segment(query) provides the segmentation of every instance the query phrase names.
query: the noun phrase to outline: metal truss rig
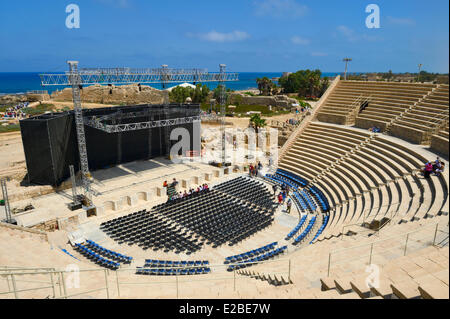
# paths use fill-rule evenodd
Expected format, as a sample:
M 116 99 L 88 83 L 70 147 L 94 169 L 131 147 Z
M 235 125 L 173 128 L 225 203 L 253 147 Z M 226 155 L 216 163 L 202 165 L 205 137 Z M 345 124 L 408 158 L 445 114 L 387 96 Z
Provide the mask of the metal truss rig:
M 98 68 L 92 69 L 80 68 L 78 72 L 79 80 L 79 85 L 108 84 L 122 84 L 145 83 L 178 83 L 191 82 L 195 83 L 212 82 L 238 81 L 239 77 L 238 73 L 226 73 L 222 72 L 214 73 L 208 73 L 208 69 L 172 69 L 165 67 L 160 68 L 150 69 L 114 68 Z M 70 72 L 56 74 L 40 74 L 41 82 L 43 86 L 59 86 L 71 84 L 69 80 Z
M 194 123 L 202 121 L 200 116 L 191 116 L 193 117 L 188 117 L 171 119 L 154 121 L 141 122 L 122 124 L 105 124 L 101 119 L 93 117 L 85 118 L 85 125 L 101 130 L 108 133 L 113 133 L 133 131 L 154 128 L 173 126 L 177 125 Z

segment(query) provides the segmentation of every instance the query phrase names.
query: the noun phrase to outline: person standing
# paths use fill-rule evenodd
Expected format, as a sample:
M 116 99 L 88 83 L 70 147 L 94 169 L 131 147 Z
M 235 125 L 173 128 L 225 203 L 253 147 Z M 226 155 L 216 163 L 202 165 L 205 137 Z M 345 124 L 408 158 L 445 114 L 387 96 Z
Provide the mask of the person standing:
M 290 213 L 292 205 L 292 201 L 290 198 L 287 203 L 287 214 L 291 214 Z

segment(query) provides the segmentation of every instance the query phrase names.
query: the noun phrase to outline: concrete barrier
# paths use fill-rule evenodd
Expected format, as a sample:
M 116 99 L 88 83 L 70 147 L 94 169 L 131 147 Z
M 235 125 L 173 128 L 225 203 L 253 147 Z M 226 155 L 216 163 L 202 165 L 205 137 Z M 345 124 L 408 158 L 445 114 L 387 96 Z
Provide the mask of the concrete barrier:
M 114 202 L 112 201 L 106 201 L 108 202 L 104 202 L 103 207 L 104 207 L 104 211 L 106 212 L 110 211 L 114 211 L 115 210 L 115 206 L 116 206 Z
M 219 178 L 223 177 L 224 175 L 224 173 L 222 169 L 217 169 L 213 171 L 214 177 Z
M 193 180 L 196 185 L 200 185 L 204 183 L 204 178 L 201 176 L 194 176 Z
M 97 206 L 96 209 L 97 216 L 101 217 L 102 216 L 106 215 L 105 208 L 104 206 Z

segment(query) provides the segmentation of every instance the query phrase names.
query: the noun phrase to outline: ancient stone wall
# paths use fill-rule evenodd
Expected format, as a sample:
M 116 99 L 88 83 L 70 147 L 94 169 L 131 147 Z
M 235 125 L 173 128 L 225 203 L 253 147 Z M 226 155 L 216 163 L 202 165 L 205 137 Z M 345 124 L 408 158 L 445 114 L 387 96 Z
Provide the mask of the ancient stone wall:
M 285 95 L 269 96 L 249 96 L 244 94 L 238 93 L 231 93 L 231 104 L 237 104 L 237 103 L 245 105 L 257 105 L 270 106 L 284 108 L 291 108 L 293 103 L 294 104 L 298 103 L 298 101 Z
M 155 89 L 148 86 L 129 85 L 117 86 L 110 86 L 94 85 L 92 86 L 84 87 L 81 91 L 81 97 L 83 102 L 105 104 L 119 104 L 123 103 L 130 104 L 162 104 L 168 101 L 168 92 Z M 60 102 L 72 101 L 72 88 L 65 88 L 67 89 L 55 92 L 51 96 L 51 98 Z

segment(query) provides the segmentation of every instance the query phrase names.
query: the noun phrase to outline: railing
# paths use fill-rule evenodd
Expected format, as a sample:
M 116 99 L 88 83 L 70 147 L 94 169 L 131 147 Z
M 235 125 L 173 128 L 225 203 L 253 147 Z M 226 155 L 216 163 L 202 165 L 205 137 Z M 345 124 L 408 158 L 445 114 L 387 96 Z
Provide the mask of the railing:
M 372 95 L 366 96 L 365 98 L 362 94 L 361 97 L 362 98 L 358 101 L 357 105 L 352 108 L 349 113 L 350 113 L 349 115 L 351 119 L 355 119 L 361 110 L 361 106 L 365 104 L 370 102 L 372 98 Z
M 275 276 L 279 275 L 287 277 L 287 281 L 291 283 L 291 259 L 283 257 L 277 259 L 258 262 L 247 262 L 228 264 L 207 265 L 215 272 L 203 275 L 187 275 L 157 276 L 135 275 L 137 268 L 123 268 L 113 271 L 107 269 L 59 270 L 52 268 L 34 268 L 0 267 L 0 288 L 3 279 L 7 284 L 7 291 L 0 292 L 0 300 L 3 296 L 12 295 L 16 300 L 21 298 L 19 293 L 51 290 L 53 292 L 46 298 L 59 299 L 67 299 L 98 292 L 105 292 L 102 298 L 118 298 L 125 297 L 144 298 L 148 297 L 147 291 L 153 291 L 153 288 L 163 286 L 160 293 L 167 295 L 167 286 L 175 288 L 170 294 L 172 298 L 179 298 L 181 290 L 185 284 L 218 281 L 220 286 L 219 290 L 225 289 L 223 282 L 232 282 L 233 291 L 238 290 L 237 286 L 242 279 L 251 280 L 255 279 L 237 276 L 239 271 L 235 269 L 231 272 L 227 272 L 226 268 L 233 265 L 250 265 L 266 267 L 272 263 L 274 271 L 263 273 L 266 275 Z M 141 287 L 149 288 L 139 292 L 135 295 L 123 294 L 124 289 L 129 286 L 133 287 L 137 290 Z M 89 287 L 73 287 L 73 276 L 77 276 L 78 272 L 80 282 L 87 283 Z M 19 283 L 26 284 L 42 284 L 38 287 L 19 287 Z M 32 280 L 38 276 L 49 276 L 49 281 Z M 166 267 L 163 269 L 193 269 L 199 266 L 172 268 Z M 82 274 L 90 275 L 87 279 Z M 19 279 L 27 276 L 32 278 Z M 128 276 L 121 275 L 129 272 Z M 249 271 L 253 268 L 244 268 Z M 142 269 L 153 269 L 151 268 L 139 268 Z M 95 279 L 91 277 L 97 275 Z M 39 298 L 34 295 L 33 298 Z
M 385 134 L 389 134 L 391 126 L 401 119 L 410 112 L 414 110 L 419 104 L 420 103 L 432 94 L 436 89 L 437 91 L 438 86 L 436 86 L 429 91 L 415 102 L 411 105 L 408 106 L 406 110 L 401 113 L 393 118 L 386 126 L 383 132 L 381 133 Z
M 377 209 L 380 210 L 383 208 L 398 205 L 400 205 L 400 202 L 396 202 L 398 203 L 384 205 L 364 210 L 362 213 L 363 217 L 363 221 L 359 223 L 349 224 L 343 225 L 342 228 L 342 234 L 344 234 L 345 227 L 346 228 L 350 229 L 349 228 L 353 226 L 365 227 L 364 226 L 364 224 L 367 224 L 366 219 L 370 214 L 366 214 L 366 212 L 370 212 Z M 382 217 L 380 215 L 380 220 L 385 217 L 389 218 L 390 223 L 395 216 L 395 215 L 398 211 L 398 209 L 393 208 L 387 210 Z M 367 230 L 367 232 L 373 231 L 377 232 L 388 223 L 384 224 L 379 226 L 377 229 L 373 230 Z M 370 223 L 372 223 L 375 219 L 376 221 L 376 216 L 375 216 Z M 343 235 L 342 238 L 344 237 Z
M 417 251 L 424 248 L 435 245 L 438 241 L 438 235 L 443 233 L 448 235 L 448 224 L 444 225 L 438 223 L 424 226 L 413 231 L 383 239 L 360 245 L 333 251 L 329 253 L 327 273 L 330 277 L 332 267 L 346 263 L 348 267 L 364 267 L 373 264 L 377 264 L 381 265 L 394 256 L 398 257 L 405 256 L 412 251 Z
M 432 137 L 430 136 L 437 134 L 447 123 L 448 125 L 449 117 L 449 110 L 447 109 L 438 113 L 438 116 L 433 117 L 429 122 L 432 124 L 428 125 L 431 127 L 431 130 L 426 133 L 426 139 L 428 139 Z

